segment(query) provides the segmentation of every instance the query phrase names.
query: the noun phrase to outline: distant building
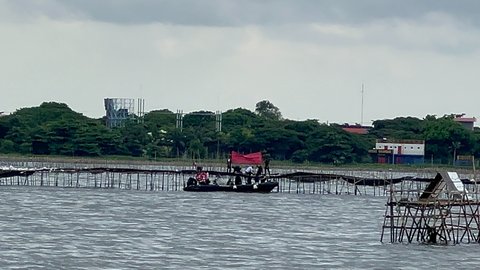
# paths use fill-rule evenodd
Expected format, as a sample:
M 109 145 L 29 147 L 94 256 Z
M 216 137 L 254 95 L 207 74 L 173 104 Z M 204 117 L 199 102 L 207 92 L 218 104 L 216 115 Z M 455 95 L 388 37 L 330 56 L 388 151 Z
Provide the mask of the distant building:
M 381 139 L 376 141 L 375 149 L 369 151 L 370 154 L 375 162 L 379 163 L 400 164 L 420 164 L 424 163 L 425 149 L 425 142 L 422 140 L 395 140 Z
M 106 113 L 106 125 L 110 128 L 124 125 L 126 120 L 134 117 L 135 101 L 134 99 L 120 98 L 105 98 L 104 101 Z
M 371 127 L 359 125 L 360 124 L 353 125 L 345 124 L 340 127 L 345 131 L 349 133 L 363 135 L 368 134 L 369 130 Z
M 475 159 L 473 155 L 457 155 L 455 162 L 455 165 L 460 166 L 473 166 L 475 162 Z
M 463 125 L 466 129 L 470 130 L 474 130 L 474 125 L 476 121 L 476 118 L 474 117 L 465 117 L 464 118 L 465 114 L 456 114 L 453 120 Z

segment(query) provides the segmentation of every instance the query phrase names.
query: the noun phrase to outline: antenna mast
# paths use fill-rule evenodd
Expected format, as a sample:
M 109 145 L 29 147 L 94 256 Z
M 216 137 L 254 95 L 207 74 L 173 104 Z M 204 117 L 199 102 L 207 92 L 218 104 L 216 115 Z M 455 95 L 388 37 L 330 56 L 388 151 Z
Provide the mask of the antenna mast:
M 362 82 L 361 95 L 361 121 L 360 123 L 363 127 L 364 111 L 364 85 Z

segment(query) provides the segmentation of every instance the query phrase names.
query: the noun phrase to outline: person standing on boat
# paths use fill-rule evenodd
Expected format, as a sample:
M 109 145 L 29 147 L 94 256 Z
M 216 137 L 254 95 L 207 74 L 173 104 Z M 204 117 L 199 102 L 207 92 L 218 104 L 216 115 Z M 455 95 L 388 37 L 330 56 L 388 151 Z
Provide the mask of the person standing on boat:
M 208 172 L 203 171 L 201 166 L 198 166 L 197 168 L 197 172 L 195 178 L 196 181 L 197 179 L 198 184 L 203 185 L 208 185 L 210 181 L 209 182 L 208 176 Z
M 263 169 L 261 165 L 258 165 L 257 168 L 257 170 L 255 178 L 255 183 L 258 183 L 260 180 L 260 178 L 263 173 Z
M 249 165 L 245 170 L 245 174 L 247 175 L 247 184 L 251 184 L 252 174 L 253 174 L 253 170 L 252 166 Z
M 268 175 L 270 175 L 270 171 L 269 167 L 270 163 L 270 155 L 268 154 L 265 155 L 264 166 L 264 170 L 265 168 L 264 172 L 266 176 L 267 174 L 268 172 Z
M 241 173 L 241 169 L 240 166 L 236 166 L 233 168 L 235 176 L 234 183 L 236 185 L 240 185 L 242 184 L 241 175 L 240 177 Z
M 232 169 L 232 162 L 230 154 L 229 157 L 227 159 L 227 172 L 230 173 Z

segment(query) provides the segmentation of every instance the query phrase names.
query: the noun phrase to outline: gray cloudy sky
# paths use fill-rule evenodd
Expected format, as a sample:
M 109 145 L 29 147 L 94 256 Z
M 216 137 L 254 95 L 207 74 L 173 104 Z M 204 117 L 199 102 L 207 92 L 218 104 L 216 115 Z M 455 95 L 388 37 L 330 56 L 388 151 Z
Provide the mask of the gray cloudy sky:
M 480 0 L 402 0 L 349 0 L 172 0 L 0 0 L 0 111 L 12 112 L 23 107 L 37 106 L 44 101 L 66 102 L 73 109 L 93 118 L 104 115 L 103 97 L 145 98 L 147 111 L 163 108 L 188 112 L 198 110 L 222 111 L 239 107 L 254 110 L 257 101 L 266 99 L 279 107 L 284 117 L 297 120 L 318 119 L 322 122 L 354 123 L 361 121 L 361 84 L 365 83 L 364 106 L 364 123 L 369 124 L 371 120 L 408 116 L 423 117 L 428 114 L 466 113 L 480 118 L 480 77 Z

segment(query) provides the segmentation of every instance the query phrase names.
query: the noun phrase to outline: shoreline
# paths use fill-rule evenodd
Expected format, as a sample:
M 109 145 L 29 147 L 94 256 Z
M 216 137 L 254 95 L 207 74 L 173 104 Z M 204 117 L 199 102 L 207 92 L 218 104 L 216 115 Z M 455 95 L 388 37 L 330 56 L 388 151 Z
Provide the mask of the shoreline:
M 94 165 L 119 167 L 123 166 L 128 167 L 153 167 L 158 166 L 163 167 L 170 166 L 184 168 L 193 168 L 193 160 L 182 158 L 167 158 L 155 160 L 150 160 L 143 158 L 116 156 L 94 157 L 47 156 L 33 156 L 11 155 L 0 154 L 0 165 L 19 164 L 31 164 L 54 164 L 58 167 L 62 167 L 73 164 L 77 165 L 90 166 Z M 420 166 L 387 164 L 351 164 L 338 166 L 326 164 L 307 163 L 297 164 L 291 162 L 274 160 L 270 167 L 275 170 L 302 171 L 325 171 L 360 172 L 370 172 L 385 173 L 394 172 L 431 173 L 435 173 L 439 171 L 455 171 L 464 174 L 476 175 L 473 168 L 461 166 L 432 165 L 426 164 Z M 195 160 L 196 165 L 214 168 L 226 168 L 226 161 L 211 159 L 206 160 Z M 48 167 L 42 165 L 40 167 Z

